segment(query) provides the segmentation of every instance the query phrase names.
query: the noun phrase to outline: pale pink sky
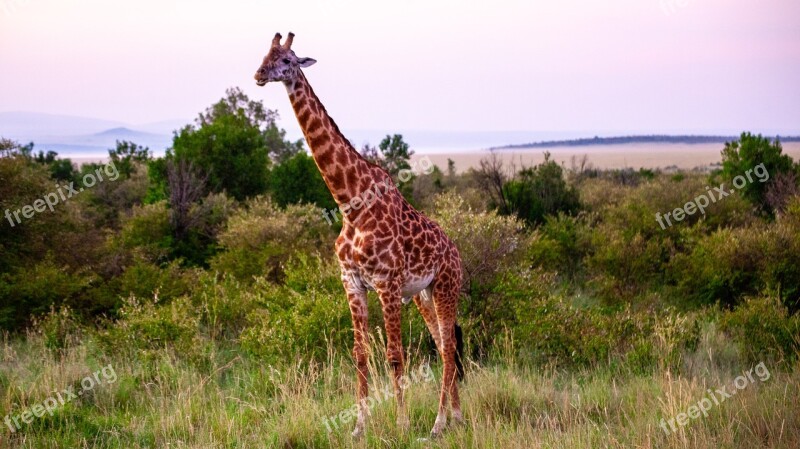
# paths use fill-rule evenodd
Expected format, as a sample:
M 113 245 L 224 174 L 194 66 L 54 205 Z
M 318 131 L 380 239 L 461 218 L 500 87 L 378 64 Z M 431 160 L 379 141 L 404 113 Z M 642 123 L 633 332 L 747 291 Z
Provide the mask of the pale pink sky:
M 241 86 L 247 94 L 280 111 L 284 127 L 296 127 L 283 86 L 271 84 L 259 89 L 251 79 L 275 32 L 296 32 L 294 51 L 319 61 L 305 72 L 329 111 L 343 128 L 378 129 L 693 132 L 725 131 L 800 132 L 800 2 L 793 0 L 591 0 L 529 1 L 422 0 L 398 1 L 350 0 L 280 1 L 142 0 L 122 2 L 105 0 L 0 0 L 0 111 L 24 110 L 112 119 L 135 124 L 178 118 L 190 119 L 222 95 L 226 87 Z

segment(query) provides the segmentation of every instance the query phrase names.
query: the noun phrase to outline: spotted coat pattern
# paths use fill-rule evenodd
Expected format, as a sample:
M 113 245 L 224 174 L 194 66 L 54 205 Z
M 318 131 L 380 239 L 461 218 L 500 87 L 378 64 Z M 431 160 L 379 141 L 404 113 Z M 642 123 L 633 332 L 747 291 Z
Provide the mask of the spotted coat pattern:
M 453 421 L 461 421 L 455 362 L 456 344 L 454 327 L 462 278 L 461 260 L 457 248 L 437 224 L 415 209 L 405 200 L 386 171 L 364 159 L 342 134 L 314 92 L 301 69 L 315 63 L 311 58 L 298 58 L 290 48 L 294 35 L 290 33 L 285 43 L 280 45 L 281 35 L 276 34 L 269 52 L 255 75 L 258 84 L 263 85 L 270 81 L 282 81 L 286 87 L 293 108 L 320 173 L 342 212 L 343 226 L 334 248 L 341 268 L 341 278 L 348 300 L 354 328 L 354 345 L 353 354 L 357 367 L 357 393 L 358 413 L 353 434 L 358 437 L 365 432 L 368 393 L 367 366 L 367 290 L 376 290 L 381 304 L 387 339 L 387 358 L 393 369 L 393 381 L 398 410 L 398 424 L 404 427 L 408 424 L 400 378 L 404 371 L 404 355 L 401 336 L 401 310 L 403 298 L 411 297 L 422 315 L 443 360 L 443 380 L 437 417 L 431 433 L 437 437 L 446 425 L 447 402 L 449 398 Z M 364 194 L 371 190 L 380 194 Z

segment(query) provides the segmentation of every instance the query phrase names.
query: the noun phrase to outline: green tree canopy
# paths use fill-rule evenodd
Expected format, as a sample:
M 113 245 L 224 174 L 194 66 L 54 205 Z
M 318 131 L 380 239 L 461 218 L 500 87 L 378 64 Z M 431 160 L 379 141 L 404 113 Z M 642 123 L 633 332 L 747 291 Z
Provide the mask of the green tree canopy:
M 282 207 L 292 204 L 305 203 L 312 203 L 327 209 L 335 208 L 336 204 L 325 183 L 313 159 L 305 153 L 301 152 L 296 154 L 282 164 L 275 166 L 270 175 L 270 190 L 276 203 Z
M 503 186 L 503 193 L 506 200 L 508 209 L 504 213 L 514 213 L 528 224 L 533 225 L 543 223 L 547 215 L 554 215 L 559 212 L 572 213 L 579 209 L 579 200 L 577 191 L 573 186 L 569 186 L 564 179 L 562 167 L 554 161 L 550 160 L 550 154 L 545 152 L 545 161 L 538 165 L 521 170 L 515 179 L 506 182 Z
M 276 127 L 277 112 L 264 108 L 263 102 L 250 100 L 238 87 L 226 90 L 226 96 L 199 115 L 195 125 L 188 125 L 175 134 L 172 150 L 168 152 L 167 159 L 187 160 L 207 177 L 208 190 L 215 192 L 225 191 L 238 200 L 264 193 L 268 186 L 268 172 L 272 155 L 277 159 L 285 158 L 301 149 L 301 142 L 288 142 L 284 140 L 285 132 Z M 156 174 L 164 170 L 153 170 Z
M 762 136 L 745 132 L 740 135 L 740 140 L 727 143 L 722 151 L 722 177 L 731 184 L 737 176 L 745 176 L 748 171 L 754 171 L 761 163 L 771 179 L 781 174 L 794 171 L 792 159 L 787 155 L 783 154 L 779 140 L 772 141 Z M 739 190 L 745 198 L 764 210 L 771 213 L 771 209 L 765 200 L 767 190 L 769 182 L 760 180 L 764 176 L 758 177 L 751 174 L 752 182 L 749 181 Z
M 395 134 L 393 135 L 388 135 L 380 142 L 379 147 L 382 157 L 383 162 L 382 164 L 391 175 L 396 178 L 401 170 L 412 168 L 409 163 L 410 158 L 414 153 L 403 139 L 402 134 Z

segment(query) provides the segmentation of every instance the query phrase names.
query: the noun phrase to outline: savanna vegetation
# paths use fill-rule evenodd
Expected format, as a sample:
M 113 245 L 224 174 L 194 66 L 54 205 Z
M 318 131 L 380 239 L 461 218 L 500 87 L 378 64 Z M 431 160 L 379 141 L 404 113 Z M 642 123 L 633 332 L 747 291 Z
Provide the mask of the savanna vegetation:
M 392 400 L 375 406 L 364 441 L 352 441 L 346 412 L 354 404 L 355 374 L 351 358 L 352 326 L 331 246 L 339 230 L 325 219 L 321 210 L 336 207 L 302 141 L 291 142 L 275 124 L 276 113 L 234 89 L 175 134 L 172 147 L 163 158 L 130 141 L 109 150 L 109 163 L 82 165 L 4 139 L 0 144 L 0 212 L 21 210 L 64 184 L 85 187 L 81 193 L 19 222 L 4 215 L 0 236 L 0 419 L 18 417 L 22 426 L 0 422 L 0 447 L 238 448 L 411 447 L 528 447 L 800 448 L 800 197 L 798 164 L 783 153 L 779 142 L 746 133 L 721 147 L 720 168 L 671 173 L 655 169 L 596 171 L 586 159 L 564 166 L 550 159 L 535 167 L 507 167 L 489 153 L 479 169 L 458 173 L 455 165 L 417 174 L 400 187 L 404 195 L 438 222 L 459 246 L 466 270 L 459 315 L 466 343 L 466 375 L 461 394 L 467 425 L 450 428 L 440 440 L 424 441 L 437 413 L 438 382 L 417 382 L 408 391 L 411 429 L 396 429 Z M 661 425 L 760 363 L 770 371 L 709 411 L 668 433 Z M 409 305 L 403 317 L 410 372 L 430 362 L 438 380 L 441 372 L 421 316 Z M 20 415 L 72 385 L 79 392 L 82 378 L 112 366 L 116 377 L 24 423 Z M 395 134 L 362 152 L 395 175 L 409 166 L 410 146 Z M 372 389 L 388 384 L 380 307 L 370 296 Z M 655 219 L 720 185 L 736 191 L 664 229 Z M 732 180 L 762 163 L 770 177 L 734 190 Z M 90 187 L 84 181 L 99 169 L 118 174 Z M 324 420 L 344 415 L 332 429 Z

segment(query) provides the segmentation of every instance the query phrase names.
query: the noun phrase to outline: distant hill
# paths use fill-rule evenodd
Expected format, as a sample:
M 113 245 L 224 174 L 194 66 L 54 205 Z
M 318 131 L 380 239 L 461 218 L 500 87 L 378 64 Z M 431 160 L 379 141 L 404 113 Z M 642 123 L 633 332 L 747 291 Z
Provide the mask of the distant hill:
M 693 135 L 643 135 L 635 136 L 600 137 L 563 140 L 542 141 L 538 142 L 491 147 L 491 150 L 540 148 L 586 146 L 632 144 L 662 143 L 671 144 L 697 144 L 718 143 L 722 144 L 736 140 L 740 137 L 736 136 L 715 136 Z M 800 136 L 777 136 L 781 142 L 800 142 Z
M 149 147 L 156 155 L 161 154 L 172 144 L 172 131 L 180 128 L 191 121 L 174 120 L 150 123 L 139 126 L 132 126 L 121 122 L 84 117 L 30 112 L 0 112 L 0 137 L 9 138 L 23 143 L 34 142 L 36 151 L 55 151 L 63 157 L 106 157 L 108 150 L 114 148 L 117 141 L 125 140 Z
M 45 136 L 65 136 L 91 134 L 100 132 L 109 129 L 124 126 L 122 122 L 84 117 L 30 112 L 13 111 L 15 112 L 0 112 L 0 136 L 8 138 L 26 140 L 37 140 Z

